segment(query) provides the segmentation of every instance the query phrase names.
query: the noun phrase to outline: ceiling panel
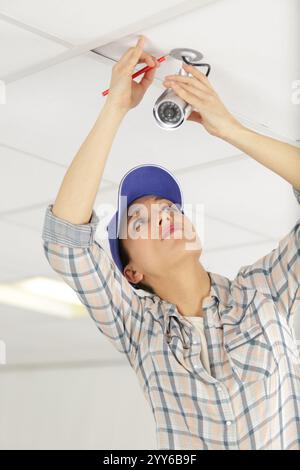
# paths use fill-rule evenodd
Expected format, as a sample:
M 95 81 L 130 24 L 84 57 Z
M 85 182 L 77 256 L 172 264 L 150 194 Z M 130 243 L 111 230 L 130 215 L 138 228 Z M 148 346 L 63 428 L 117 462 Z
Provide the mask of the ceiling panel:
M 3 193 L 7 196 L 1 199 L 0 208 L 0 219 L 11 220 L 15 221 L 31 229 L 39 230 L 39 220 L 41 215 L 40 211 L 43 211 L 47 204 L 54 203 L 67 168 L 52 164 L 39 158 L 28 155 L 14 150 L 8 149 L 0 145 L 0 159 L 6 162 L 0 174 L 0 182 Z M 105 191 L 110 189 L 115 186 L 103 179 L 100 186 L 100 192 Z
M 1 261 L 0 278 L 0 282 L 18 280 L 25 277 L 41 275 L 47 276 L 53 272 L 48 263 L 43 251 L 41 233 L 35 231 L 31 229 L 23 227 L 17 222 L 6 222 L 2 219 L 0 219 L 1 242 L 0 247 L 0 257 Z M 4 266 L 9 266 L 10 270 L 7 272 Z
M 51 187 L 55 182 L 60 184 L 60 176 L 54 171 L 55 167 L 43 163 L 43 166 L 35 171 L 30 160 L 26 167 L 17 159 L 6 159 L 15 165 L 15 175 L 9 175 L 11 188 L 7 185 L 1 183 L 6 195 L 5 201 L 12 199 L 17 207 L 7 211 L 4 216 L 0 214 L 0 226 L 1 234 L 0 257 L 1 261 L 0 272 L 0 282 L 12 281 L 31 276 L 42 275 L 57 278 L 57 276 L 48 263 L 43 250 L 42 232 L 47 205 L 54 202 L 59 186 Z M 104 199 L 106 193 L 112 185 L 102 180 L 97 200 Z M 38 185 L 44 185 L 49 197 L 44 200 L 34 192 L 44 193 Z M 12 179 L 16 182 L 16 186 L 11 185 Z M 14 189 L 22 186 L 22 190 L 15 191 Z M 34 181 L 39 181 L 34 189 Z M 109 249 L 107 241 L 105 247 Z M 23 198 L 19 197 L 22 192 Z M 13 194 L 17 195 L 15 200 Z M 37 199 L 34 201 L 34 194 Z
M 111 67 L 87 58 L 76 58 L 10 84 L 7 93 L 7 102 L 0 117 L 0 141 L 28 152 L 39 155 L 63 165 L 69 165 L 75 154 L 93 126 L 106 100 L 100 93 L 110 83 Z M 236 148 L 221 140 L 210 135 L 199 125 L 190 121 L 177 130 L 172 132 L 161 129 L 153 118 L 152 109 L 157 98 L 164 90 L 159 79 L 156 84 L 149 88 L 141 104 L 126 115 L 116 135 L 105 170 L 105 177 L 114 182 L 118 182 L 122 173 L 132 166 L 149 161 L 169 165 L 171 159 L 173 170 L 217 158 L 224 158 L 237 153 Z
M 0 0 L 0 12 L 7 15 L 12 16 L 17 19 L 74 44 L 80 44 L 84 42 L 90 41 L 96 37 L 110 33 L 112 29 L 116 30 L 130 24 L 134 23 L 151 16 L 161 11 L 179 4 L 188 5 L 199 5 L 208 3 L 208 0 L 200 0 L 197 2 L 185 2 L 181 0 L 153 0 L 149 2 L 137 0 L 129 0 L 122 2 L 115 0 L 105 3 L 94 0 L 52 0 L 48 2 L 36 0 Z
M 62 363 L 66 361 L 97 361 L 101 362 L 114 361 L 116 365 L 126 363 L 126 358 L 121 356 L 99 331 L 87 312 L 85 317 L 73 319 L 64 319 L 50 315 L 20 309 L 10 305 L 0 304 L 0 321 L 1 337 L 5 339 L 7 351 L 7 365 L 32 363 L 39 364 L 55 362 Z M 16 328 L 16 324 L 22 324 L 22 328 Z
M 18 214 L 21 209 L 26 209 L 40 204 L 55 197 L 58 191 L 64 175 L 67 169 L 43 160 L 42 158 L 34 157 L 18 151 L 0 145 L 0 160 L 6 164 L 1 166 L 0 181 L 1 188 L 6 197 L 1 199 L 0 204 L 0 215 L 6 215 L 14 211 Z
M 40 62 L 56 56 L 67 49 L 63 46 L 41 37 L 12 24 L 10 24 L 0 19 L 0 55 L 1 59 L 0 64 L 0 78 L 12 73 L 15 73 L 23 69 L 34 65 Z
M 292 102 L 293 85 L 300 75 L 300 36 L 298 22 L 300 14 L 300 2 L 296 0 L 221 0 L 143 31 L 148 40 L 147 49 L 150 53 L 158 55 L 169 52 L 172 48 L 187 47 L 196 49 L 204 54 L 203 62 L 209 62 L 212 67 L 209 78 L 214 87 L 231 111 L 272 129 L 276 132 L 294 140 L 300 139 L 300 107 Z M 99 48 L 99 52 L 118 60 L 128 46 L 133 45 L 133 38 L 130 36 Z M 158 70 L 157 77 L 165 76 L 168 64 Z
M 49 203 L 54 204 L 58 190 L 52 188 L 51 192 L 51 196 L 47 199 L 42 200 L 35 204 L 21 205 L 19 200 L 19 205 L 17 209 L 8 210 L 7 212 L 0 214 L 0 220 L 7 222 L 11 222 L 15 224 L 20 224 L 20 226 L 27 228 L 36 232 L 41 233 L 42 228 L 44 220 L 45 212 Z M 102 180 L 100 187 L 99 194 L 96 199 L 96 201 L 99 200 L 103 203 L 106 199 L 105 198 L 106 193 L 110 194 L 111 193 L 110 189 L 112 185 Z M 27 175 L 30 179 L 30 172 L 28 171 Z M 97 207 L 97 203 L 95 203 L 95 207 Z M 59 179 L 59 186 L 61 181 Z
M 293 193 L 292 186 L 279 176 L 250 157 L 246 156 L 243 160 L 233 163 L 224 164 L 218 167 L 202 167 L 196 172 L 176 173 L 184 189 L 185 201 L 196 201 L 200 204 L 204 203 L 204 211 L 216 220 L 225 222 L 233 226 L 248 229 L 251 233 L 271 238 L 278 239 L 286 234 L 293 226 L 299 216 L 299 206 Z M 223 235 L 220 233 L 220 241 Z
M 0 138 L 1 142 L 34 154 L 40 155 L 62 164 L 68 164 L 92 126 L 101 108 L 101 101 L 99 87 L 103 78 L 107 80 L 109 71 L 107 67 L 92 60 L 79 58 L 50 68 L 43 72 L 37 73 L 7 86 L 7 103 L 2 108 L 2 112 L 0 116 Z

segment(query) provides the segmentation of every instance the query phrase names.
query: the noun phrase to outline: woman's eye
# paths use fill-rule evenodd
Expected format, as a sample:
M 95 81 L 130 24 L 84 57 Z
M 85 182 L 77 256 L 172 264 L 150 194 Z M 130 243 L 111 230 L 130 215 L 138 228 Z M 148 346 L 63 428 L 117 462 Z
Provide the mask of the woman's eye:
M 145 220 L 146 219 L 141 219 L 141 218 L 134 222 L 134 226 L 133 224 L 134 230 L 135 230 L 139 229 L 142 224 Z
M 168 210 L 166 211 L 176 211 L 178 210 L 176 205 L 173 204 L 171 205 L 166 206 L 163 208 Z

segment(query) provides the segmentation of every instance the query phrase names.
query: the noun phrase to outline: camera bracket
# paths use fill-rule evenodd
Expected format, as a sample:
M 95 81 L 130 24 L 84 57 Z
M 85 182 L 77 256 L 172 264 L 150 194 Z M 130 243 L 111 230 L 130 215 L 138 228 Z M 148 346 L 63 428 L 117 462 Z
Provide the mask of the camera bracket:
M 204 57 L 202 53 L 194 49 L 186 48 L 175 48 L 170 51 L 169 55 L 178 60 L 183 61 L 182 57 L 184 56 L 191 64 L 201 61 Z
M 181 61 L 185 62 L 186 64 L 190 64 L 194 66 L 196 66 L 203 67 L 203 66 L 207 67 L 206 77 L 207 76 L 208 76 L 211 68 L 209 64 L 205 63 L 198 63 L 203 59 L 204 55 L 202 53 L 194 49 L 188 48 L 175 48 L 170 51 L 169 55 L 174 58 Z

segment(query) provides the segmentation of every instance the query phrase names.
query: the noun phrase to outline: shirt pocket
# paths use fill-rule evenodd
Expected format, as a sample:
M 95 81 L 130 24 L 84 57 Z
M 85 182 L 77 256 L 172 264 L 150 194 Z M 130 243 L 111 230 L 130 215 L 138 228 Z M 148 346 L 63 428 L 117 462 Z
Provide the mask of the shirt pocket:
M 254 382 L 265 379 L 274 373 L 278 366 L 278 363 L 272 347 L 267 338 L 262 327 L 259 323 L 255 323 L 243 331 L 237 326 L 233 327 L 226 336 L 225 344 L 225 348 L 227 352 L 229 361 L 235 373 L 241 381 L 246 383 L 250 382 Z

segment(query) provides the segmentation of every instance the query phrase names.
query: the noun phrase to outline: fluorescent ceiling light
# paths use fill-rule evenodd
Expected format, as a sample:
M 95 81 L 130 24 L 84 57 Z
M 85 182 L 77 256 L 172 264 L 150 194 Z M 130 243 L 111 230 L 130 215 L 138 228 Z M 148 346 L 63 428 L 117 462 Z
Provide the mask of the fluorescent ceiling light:
M 9 283 L 0 283 L 0 303 L 15 306 L 24 309 L 57 316 L 67 318 L 81 317 L 87 314 L 87 310 L 81 302 L 74 291 L 65 282 L 44 277 L 33 277 L 21 281 Z

